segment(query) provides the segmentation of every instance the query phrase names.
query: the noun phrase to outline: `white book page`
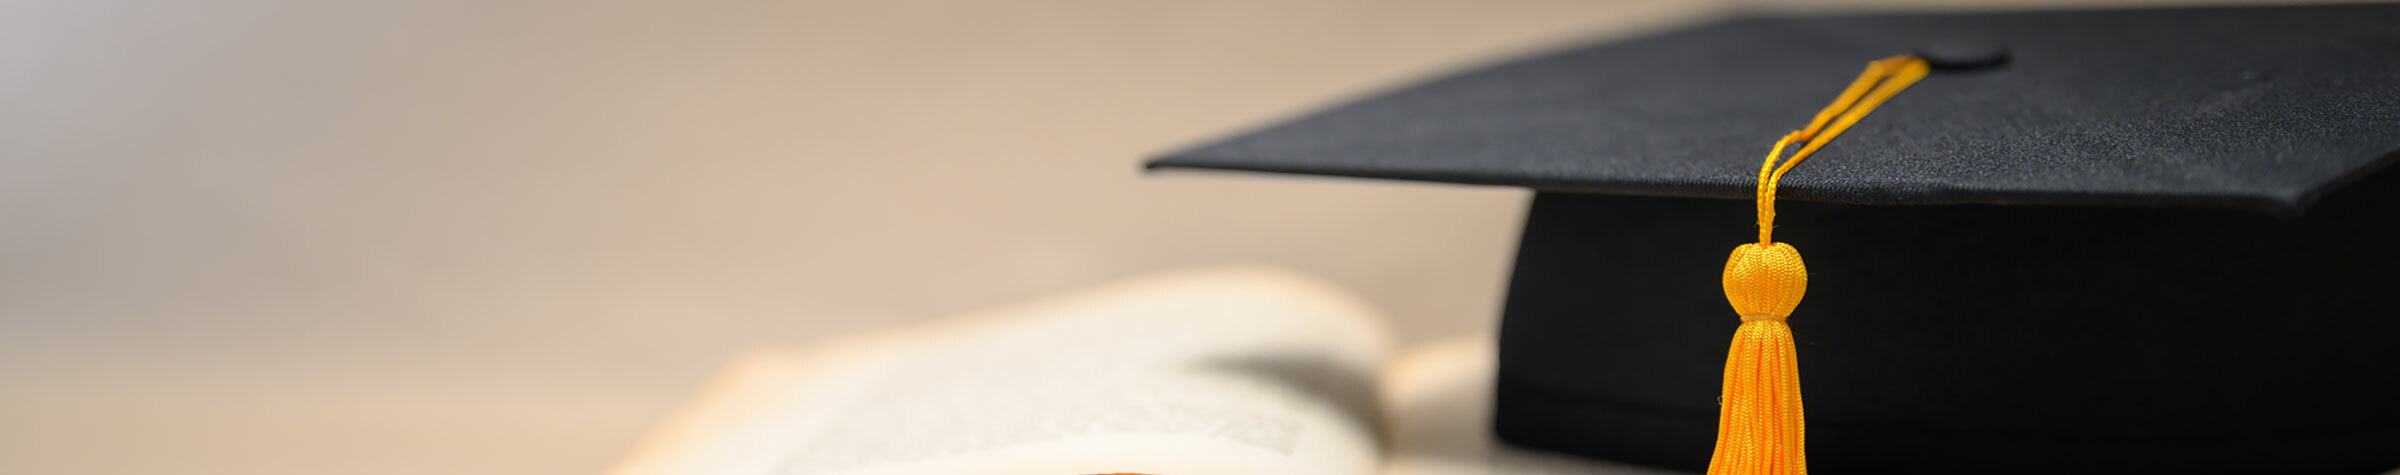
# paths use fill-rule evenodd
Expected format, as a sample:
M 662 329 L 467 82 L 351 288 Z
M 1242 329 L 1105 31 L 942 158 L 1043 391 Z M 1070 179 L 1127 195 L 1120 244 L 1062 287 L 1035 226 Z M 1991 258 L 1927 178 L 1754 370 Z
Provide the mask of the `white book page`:
M 1390 341 L 1364 305 L 1321 284 L 1275 271 L 1232 269 L 1153 277 L 1039 303 L 819 347 L 805 352 L 756 356 L 734 370 L 619 467 L 619 474 L 806 475 L 1156 473 L 1178 475 L 1276 473 L 1372 475 L 1381 459 L 1374 435 L 1375 381 Z

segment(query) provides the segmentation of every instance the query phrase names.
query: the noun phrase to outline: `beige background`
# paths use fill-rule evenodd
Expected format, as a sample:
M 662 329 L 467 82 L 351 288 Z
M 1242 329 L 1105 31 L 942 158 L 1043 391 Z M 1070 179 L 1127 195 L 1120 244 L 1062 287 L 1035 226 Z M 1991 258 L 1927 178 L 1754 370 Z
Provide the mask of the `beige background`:
M 0 2 L 0 473 L 591 473 L 601 469 L 736 350 L 804 343 L 842 331 L 914 321 L 1144 272 L 1206 264 L 1269 262 L 1328 277 L 1377 301 L 1414 340 L 1490 327 L 1526 193 L 1502 189 L 1193 173 L 1141 176 L 1138 158 L 1428 74 L 1566 42 L 1671 27 L 1729 6 L 1721 2 L 1532 1 L 944 2 L 483 2 L 16 0 Z

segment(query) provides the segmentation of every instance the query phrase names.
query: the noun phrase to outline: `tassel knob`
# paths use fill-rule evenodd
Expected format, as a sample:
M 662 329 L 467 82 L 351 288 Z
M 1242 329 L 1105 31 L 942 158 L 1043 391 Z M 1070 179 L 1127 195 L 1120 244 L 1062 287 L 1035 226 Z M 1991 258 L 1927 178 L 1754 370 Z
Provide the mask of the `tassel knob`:
M 1736 312 L 1746 321 L 1765 319 L 1782 320 L 1793 312 L 1805 293 L 1807 281 L 1806 269 L 1796 248 L 1782 242 L 1745 244 L 1734 249 L 1723 272 L 1722 283 L 1726 297 Z

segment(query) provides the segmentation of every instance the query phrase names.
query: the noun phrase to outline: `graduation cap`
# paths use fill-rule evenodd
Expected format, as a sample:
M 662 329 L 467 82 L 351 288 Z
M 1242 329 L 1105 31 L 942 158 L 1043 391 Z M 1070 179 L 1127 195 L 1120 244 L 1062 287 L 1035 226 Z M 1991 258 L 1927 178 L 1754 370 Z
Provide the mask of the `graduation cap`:
M 1150 167 L 1238 170 L 1532 187 L 1535 191 L 1502 318 L 1495 429 L 1503 441 L 1627 462 L 1721 473 L 2054 471 L 2369 473 L 2400 467 L 2400 172 L 2383 171 L 2400 153 L 2400 6 L 2349 5 L 2098 11 L 1739 17 L 1663 34 L 1549 53 L 1425 82 L 1158 158 Z M 1807 376 L 1804 420 L 1795 367 Z M 1808 248 L 1805 271 L 1791 245 Z

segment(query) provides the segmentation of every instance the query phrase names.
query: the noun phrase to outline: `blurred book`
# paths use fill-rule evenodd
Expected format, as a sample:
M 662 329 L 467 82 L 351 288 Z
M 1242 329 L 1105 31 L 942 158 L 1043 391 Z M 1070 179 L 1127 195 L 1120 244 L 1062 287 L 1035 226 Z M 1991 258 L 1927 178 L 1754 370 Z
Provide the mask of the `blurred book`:
M 1274 269 L 1232 267 L 1152 276 L 919 326 L 836 339 L 809 347 L 763 352 L 736 360 L 701 394 L 662 424 L 614 470 L 619 475 L 693 475 L 1088 474 L 1094 473 L 1399 475 L 1667 473 L 1648 469 L 1520 451 L 1498 446 L 1488 434 L 1493 348 L 1489 335 L 1467 336 L 1398 352 L 1377 314 L 1356 298 L 1322 282 Z

